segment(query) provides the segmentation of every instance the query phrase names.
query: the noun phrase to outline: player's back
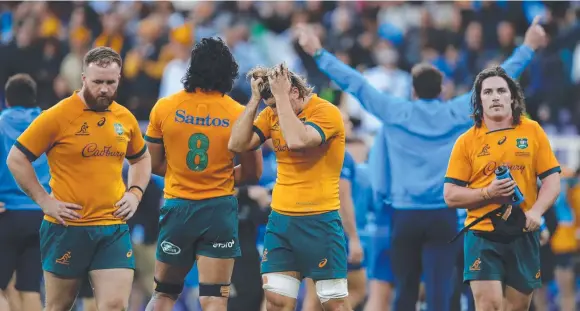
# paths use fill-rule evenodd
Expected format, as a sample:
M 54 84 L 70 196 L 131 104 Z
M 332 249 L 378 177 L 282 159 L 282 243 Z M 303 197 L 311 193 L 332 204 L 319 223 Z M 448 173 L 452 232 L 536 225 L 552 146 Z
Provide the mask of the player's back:
M 199 200 L 234 194 L 233 160 L 235 155 L 228 150 L 227 146 L 233 124 L 243 111 L 244 107 L 226 95 L 215 92 L 201 92 L 189 93 L 185 91 L 181 91 L 170 96 L 160 99 L 153 109 L 147 135 L 148 140 L 162 139 L 165 150 L 167 165 L 165 180 L 165 198 L 180 198 L 194 200 Z

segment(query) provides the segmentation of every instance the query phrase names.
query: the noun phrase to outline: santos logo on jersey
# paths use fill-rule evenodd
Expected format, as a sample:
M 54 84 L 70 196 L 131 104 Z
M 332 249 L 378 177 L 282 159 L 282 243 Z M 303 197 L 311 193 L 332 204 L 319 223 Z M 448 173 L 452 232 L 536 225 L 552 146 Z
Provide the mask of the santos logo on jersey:
M 200 117 L 187 114 L 185 110 L 177 110 L 175 113 L 175 119 L 174 117 L 175 122 L 180 123 L 185 123 L 195 125 L 207 126 L 224 127 L 230 127 L 230 120 L 228 119 L 213 118 L 209 116 L 204 117 Z

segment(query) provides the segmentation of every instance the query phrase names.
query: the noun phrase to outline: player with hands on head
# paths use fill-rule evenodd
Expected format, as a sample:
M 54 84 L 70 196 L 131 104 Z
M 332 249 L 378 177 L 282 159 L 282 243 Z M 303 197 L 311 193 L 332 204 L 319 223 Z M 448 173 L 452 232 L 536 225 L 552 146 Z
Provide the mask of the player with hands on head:
M 268 311 L 294 310 L 302 278 L 309 278 L 315 282 L 316 291 L 324 310 L 352 310 L 348 301 L 347 260 L 345 237 L 340 217 L 339 182 L 345 151 L 345 132 L 341 112 L 337 107 L 314 94 L 305 79 L 288 70 L 284 63 L 270 68 L 256 67 L 248 73 L 252 86 L 252 96 L 244 112 L 234 125 L 228 148 L 234 152 L 242 152 L 259 148 L 267 139 L 271 139 L 278 164 L 277 177 L 272 196 L 272 209 L 266 229 L 261 269 Z M 256 118 L 258 104 L 262 99 L 267 106 Z

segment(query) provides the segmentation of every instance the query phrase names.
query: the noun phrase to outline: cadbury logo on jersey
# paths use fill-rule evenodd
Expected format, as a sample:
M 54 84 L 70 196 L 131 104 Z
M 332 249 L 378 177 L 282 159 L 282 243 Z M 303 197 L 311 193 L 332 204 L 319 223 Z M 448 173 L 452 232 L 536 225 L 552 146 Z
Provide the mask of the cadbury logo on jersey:
M 112 149 L 112 146 L 104 146 L 100 147 L 95 143 L 90 143 L 84 146 L 81 153 L 83 157 L 87 158 L 94 157 L 114 157 L 125 158 L 125 152 L 118 151 Z
M 223 127 L 230 127 L 230 120 L 228 119 L 213 118 L 210 116 L 203 117 L 188 115 L 185 110 L 177 110 L 175 113 L 175 119 L 174 117 L 175 122 L 180 123 L 184 123 L 188 124 L 204 126 Z

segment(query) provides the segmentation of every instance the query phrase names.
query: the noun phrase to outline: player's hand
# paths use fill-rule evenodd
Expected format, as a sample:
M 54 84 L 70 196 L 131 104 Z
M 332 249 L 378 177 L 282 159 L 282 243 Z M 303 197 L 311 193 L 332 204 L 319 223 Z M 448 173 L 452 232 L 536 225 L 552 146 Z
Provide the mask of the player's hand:
M 500 204 L 507 203 L 512 203 L 512 196 L 514 192 L 516 185 L 515 181 L 505 178 L 507 179 L 494 179 L 491 183 L 487 188 L 487 191 L 490 197 L 495 201 Z
M 124 222 L 125 221 L 129 220 L 135 213 L 139 204 L 139 200 L 136 194 L 129 192 L 125 192 L 122 198 L 116 205 L 119 208 L 114 212 L 113 216 L 119 218 L 123 218 Z
M 274 70 L 268 75 L 268 79 L 270 86 L 271 91 L 274 96 L 279 95 L 288 95 L 291 89 L 291 85 L 288 73 L 288 69 L 284 63 L 283 63 Z
M 74 203 L 62 202 L 56 199 L 51 196 L 47 196 L 46 198 L 38 202 L 45 215 L 52 217 L 58 221 L 61 225 L 67 226 L 65 219 L 75 220 L 81 218 L 81 215 L 74 210 L 79 210 L 83 207 Z
M 306 53 L 313 56 L 317 50 L 321 49 L 322 47 L 320 40 L 314 32 L 310 27 L 304 24 L 299 24 L 294 28 L 294 33 L 298 40 L 299 44 Z
M 251 80 L 251 97 L 256 100 L 262 99 L 261 98 L 260 91 L 259 87 L 263 80 L 262 78 L 256 78 L 252 77 Z
M 360 264 L 364 258 L 364 254 L 362 246 L 359 238 L 351 238 L 353 239 L 349 239 L 349 253 L 348 262 L 352 264 Z
M 539 23 L 541 19 L 541 16 L 536 16 L 528 29 L 525 34 L 524 45 L 528 46 L 534 50 L 546 46 L 547 42 L 546 34 L 544 29 Z
M 545 229 L 541 231 L 540 236 L 540 244 L 541 246 L 546 245 L 549 241 L 550 237 L 550 233 L 548 229 Z
M 0 214 L 5 212 L 6 211 L 5 204 L 2 202 L 0 202 Z
M 525 211 L 526 221 L 525 229 L 530 232 L 535 231 L 539 229 L 541 225 L 541 220 L 542 214 L 538 212 L 532 208 L 532 209 L 526 212 Z

